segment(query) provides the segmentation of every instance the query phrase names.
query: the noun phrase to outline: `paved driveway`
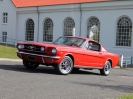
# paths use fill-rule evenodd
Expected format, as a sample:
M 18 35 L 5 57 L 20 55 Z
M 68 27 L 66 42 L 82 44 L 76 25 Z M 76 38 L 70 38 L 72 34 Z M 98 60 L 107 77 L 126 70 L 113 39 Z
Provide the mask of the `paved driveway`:
M 28 70 L 24 68 L 21 62 L 0 61 L 0 99 L 113 99 L 119 96 L 124 94 L 133 93 L 133 68 L 131 69 L 120 69 L 118 68 L 112 69 L 111 74 L 108 76 L 101 76 L 98 70 L 81 70 L 78 72 L 70 74 L 66 76 L 62 75 L 57 75 L 53 68 L 51 67 L 45 67 L 41 66 L 35 70 Z

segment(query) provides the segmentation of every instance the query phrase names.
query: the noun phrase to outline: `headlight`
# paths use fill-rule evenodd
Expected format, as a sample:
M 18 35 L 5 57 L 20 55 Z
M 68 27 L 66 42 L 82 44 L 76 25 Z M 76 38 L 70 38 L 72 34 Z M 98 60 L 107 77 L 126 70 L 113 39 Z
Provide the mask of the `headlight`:
M 45 51 L 45 48 L 43 47 L 41 47 L 41 51 Z
M 53 53 L 51 54 L 55 54 L 56 53 L 56 49 L 54 47 L 51 52 Z
M 18 45 L 18 49 L 23 49 L 24 47 L 24 45 Z

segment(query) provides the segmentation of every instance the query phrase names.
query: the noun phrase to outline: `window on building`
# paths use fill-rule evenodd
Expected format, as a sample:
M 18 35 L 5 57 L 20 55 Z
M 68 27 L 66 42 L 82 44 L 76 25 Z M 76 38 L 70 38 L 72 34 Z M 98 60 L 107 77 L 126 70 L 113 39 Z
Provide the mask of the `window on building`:
M 3 23 L 7 23 L 8 21 L 8 13 L 3 13 Z
M 117 23 L 117 27 L 116 40 L 116 46 L 122 46 L 131 47 L 132 35 L 132 21 L 127 17 L 124 16 L 120 18 Z
M 7 36 L 7 32 L 2 32 L 2 42 L 6 42 Z
M 46 19 L 44 23 L 44 28 L 43 37 L 43 41 L 48 42 L 52 42 L 53 40 L 53 21 L 50 19 Z
M 32 19 L 28 19 L 28 21 L 26 23 L 26 38 L 25 36 L 26 40 L 27 41 L 34 41 L 34 21 Z
M 96 41 L 99 42 L 100 26 L 100 23 L 98 19 L 95 17 L 93 17 L 89 19 L 87 26 L 87 37 L 90 38 L 91 38 Z
M 66 18 L 64 22 L 64 36 L 75 36 L 75 23 L 73 19 L 71 18 Z

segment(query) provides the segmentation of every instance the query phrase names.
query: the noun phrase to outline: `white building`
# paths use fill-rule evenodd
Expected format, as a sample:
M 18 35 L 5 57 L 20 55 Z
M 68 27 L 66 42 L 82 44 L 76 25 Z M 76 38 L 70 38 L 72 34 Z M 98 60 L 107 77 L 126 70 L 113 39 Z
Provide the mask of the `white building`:
M 122 54 L 126 56 L 133 56 L 133 39 L 132 41 L 133 35 L 133 1 L 131 0 L 70 0 L 68 3 L 68 0 L 61 0 L 57 2 L 51 2 L 45 0 L 41 0 L 42 2 L 35 0 L 30 0 L 28 3 L 27 0 L 0 0 L 0 42 L 6 42 L 5 38 L 16 39 L 16 40 L 27 41 L 50 42 L 54 41 L 56 39 L 60 36 L 67 35 L 80 36 L 87 37 L 91 37 L 99 42 L 106 48 L 113 53 Z

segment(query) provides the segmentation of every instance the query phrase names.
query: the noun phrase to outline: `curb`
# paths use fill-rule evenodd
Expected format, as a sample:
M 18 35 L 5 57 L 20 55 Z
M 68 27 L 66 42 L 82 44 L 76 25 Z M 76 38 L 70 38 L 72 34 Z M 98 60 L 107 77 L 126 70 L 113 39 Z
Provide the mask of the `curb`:
M 22 62 L 22 60 L 20 59 L 12 59 L 4 58 L 0 58 L 0 61 L 11 61 L 18 62 Z
M 121 69 L 120 66 L 116 66 L 113 68 L 117 68 Z

